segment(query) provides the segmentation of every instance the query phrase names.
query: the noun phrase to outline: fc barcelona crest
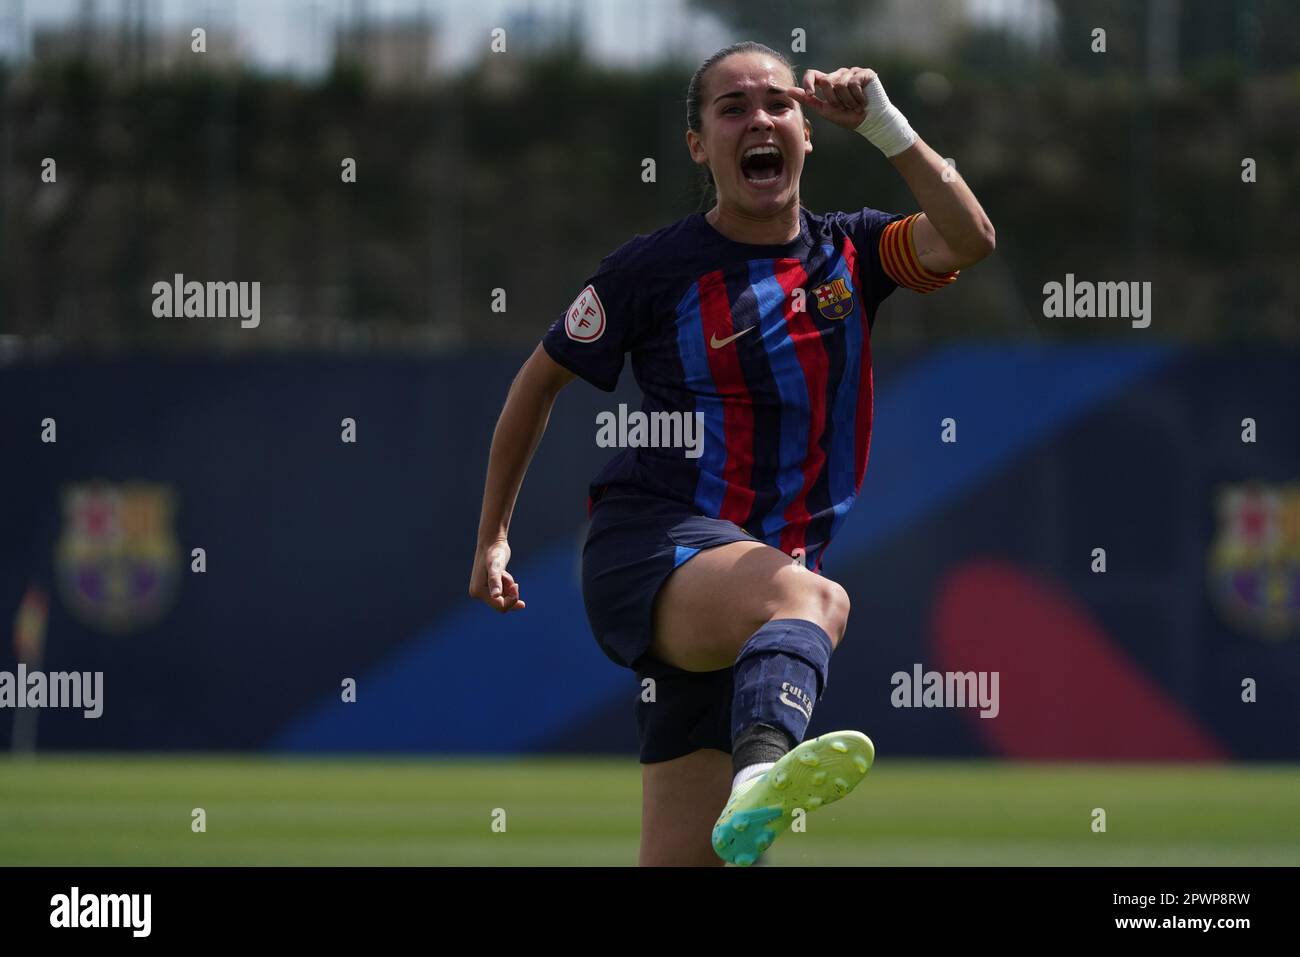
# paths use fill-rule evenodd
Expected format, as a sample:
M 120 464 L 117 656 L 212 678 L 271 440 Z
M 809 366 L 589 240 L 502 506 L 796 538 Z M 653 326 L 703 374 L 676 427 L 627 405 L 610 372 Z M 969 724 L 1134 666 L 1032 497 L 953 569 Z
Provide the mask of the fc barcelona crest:
M 814 289 L 814 295 L 820 312 L 827 319 L 833 320 L 842 318 L 852 310 L 853 306 L 852 292 L 843 278 L 835 278 L 830 282 L 819 286 Z
M 57 577 L 63 601 L 73 616 L 87 625 L 109 633 L 123 633 L 146 627 L 158 621 L 171 605 L 179 578 L 179 549 L 173 526 L 175 495 L 169 487 L 151 484 L 87 483 L 66 488 L 63 499 L 64 526 L 56 548 Z
M 1300 631 L 1300 482 L 1285 486 L 1250 483 L 1222 488 L 1218 498 L 1219 528 L 1209 552 L 1210 591 L 1224 615 L 1241 628 L 1266 638 L 1280 639 Z

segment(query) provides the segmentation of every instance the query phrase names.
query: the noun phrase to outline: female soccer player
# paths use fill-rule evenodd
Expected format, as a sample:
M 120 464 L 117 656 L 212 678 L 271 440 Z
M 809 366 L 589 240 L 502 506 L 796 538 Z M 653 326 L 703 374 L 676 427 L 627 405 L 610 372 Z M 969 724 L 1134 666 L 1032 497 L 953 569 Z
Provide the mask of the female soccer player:
M 824 553 L 857 496 L 866 465 L 873 408 L 869 332 L 880 304 L 899 284 L 920 292 L 937 290 L 994 249 L 994 229 L 966 184 L 916 135 L 870 69 L 807 70 L 800 87 L 785 56 L 747 41 L 721 50 L 699 67 L 688 88 L 686 147 L 717 189 L 716 204 L 648 236 L 639 235 L 605 258 L 563 317 L 557 318 L 512 384 L 493 438 L 469 594 L 504 614 L 526 608 L 509 571 L 508 524 L 518 492 L 558 391 L 576 376 L 612 392 L 629 351 L 647 415 L 678 424 L 687 440 L 698 422 L 703 441 L 624 449 L 591 483 L 582 576 L 587 616 L 602 651 L 643 679 L 636 705 L 643 772 L 643 817 L 640 860 L 643 865 L 751 864 L 789 824 L 796 809 L 809 812 L 850 792 L 875 758 L 870 739 L 853 730 L 802 741 L 815 704 L 826 688 L 829 658 L 845 631 L 850 602 L 844 589 L 821 572 Z M 806 111 L 865 137 L 895 165 L 924 212 L 907 216 L 862 210 L 817 214 L 801 206 L 799 181 L 813 141 Z

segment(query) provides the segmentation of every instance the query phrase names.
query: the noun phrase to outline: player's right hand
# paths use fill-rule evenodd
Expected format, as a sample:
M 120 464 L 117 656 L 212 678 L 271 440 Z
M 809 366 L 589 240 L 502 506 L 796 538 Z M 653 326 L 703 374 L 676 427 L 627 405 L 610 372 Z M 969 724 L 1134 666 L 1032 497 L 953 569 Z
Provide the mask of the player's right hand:
M 490 542 L 480 543 L 476 550 L 469 588 L 469 596 L 482 601 L 501 613 L 524 609 L 527 605 L 520 597 L 519 585 L 506 569 L 511 554 L 509 544 L 504 538 Z

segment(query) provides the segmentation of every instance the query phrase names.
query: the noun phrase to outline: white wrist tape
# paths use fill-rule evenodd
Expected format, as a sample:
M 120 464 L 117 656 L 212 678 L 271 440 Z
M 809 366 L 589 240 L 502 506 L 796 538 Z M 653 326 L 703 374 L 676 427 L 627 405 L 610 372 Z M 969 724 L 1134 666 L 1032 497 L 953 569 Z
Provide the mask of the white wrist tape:
M 867 98 L 867 117 L 855 130 L 880 150 L 887 158 L 897 155 L 913 145 L 918 137 L 901 111 L 890 102 L 879 77 L 864 87 Z

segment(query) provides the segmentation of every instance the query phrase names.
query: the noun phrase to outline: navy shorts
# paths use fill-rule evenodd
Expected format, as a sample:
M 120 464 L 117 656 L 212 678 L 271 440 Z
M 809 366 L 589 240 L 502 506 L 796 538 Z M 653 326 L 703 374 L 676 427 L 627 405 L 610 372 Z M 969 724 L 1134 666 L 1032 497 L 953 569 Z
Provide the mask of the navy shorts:
M 648 654 L 653 637 L 653 604 L 659 589 L 672 571 L 703 549 L 726 543 L 757 540 L 733 522 L 705 517 L 689 506 L 622 486 L 608 488 L 593 508 L 582 557 L 582 588 L 588 618 L 597 643 L 611 660 L 636 672 L 640 683 L 634 704 L 640 735 L 640 761 L 647 764 L 670 760 L 704 747 L 731 753 L 732 668 L 711 672 L 686 672 L 658 661 Z M 645 677 L 654 679 L 654 702 L 642 701 Z

